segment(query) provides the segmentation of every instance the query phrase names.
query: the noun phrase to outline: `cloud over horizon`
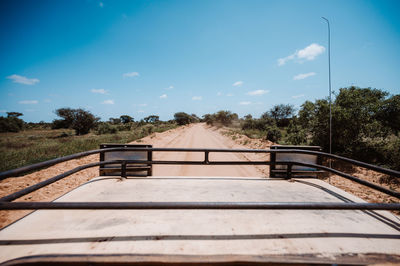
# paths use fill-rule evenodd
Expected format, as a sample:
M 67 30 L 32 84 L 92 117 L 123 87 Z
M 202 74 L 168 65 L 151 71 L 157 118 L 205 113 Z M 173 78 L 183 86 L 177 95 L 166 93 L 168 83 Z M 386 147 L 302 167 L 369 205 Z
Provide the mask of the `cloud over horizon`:
M 299 94 L 301 95 L 295 95 L 291 97 L 294 99 L 296 99 L 301 98 L 305 96 L 304 94 Z
M 242 81 L 238 81 L 234 83 L 233 82 L 232 86 L 238 87 L 242 86 L 244 82 Z
M 103 94 L 107 94 L 108 92 L 106 90 L 102 89 L 91 89 L 91 92 L 94 93 Z
M 127 72 L 129 73 L 124 73 L 123 76 L 124 78 L 129 77 L 136 77 L 140 76 L 138 72 Z
M 23 100 L 18 102 L 20 104 L 38 104 L 38 101 L 36 100 Z
M 8 76 L 5 78 L 13 80 L 14 83 L 16 83 L 28 85 L 33 85 L 39 82 L 40 80 L 36 78 L 28 78 L 24 76 L 16 75 L 18 74 L 15 74 Z
M 316 75 L 316 73 L 314 72 L 308 72 L 310 73 L 299 74 L 293 77 L 293 80 L 300 80 Z
M 111 105 L 113 105 L 115 103 L 114 100 L 106 100 L 102 102 L 102 104 Z
M 198 100 L 198 101 L 202 100 L 202 96 L 194 96 L 193 95 L 192 100 Z
M 316 43 L 313 43 L 303 49 L 300 50 L 295 52 L 295 53 L 283 58 L 279 58 L 277 61 L 278 61 L 278 66 L 283 66 L 287 62 L 295 59 L 301 62 L 304 60 L 309 61 L 314 60 L 317 56 L 321 54 L 325 51 L 325 47 L 320 45 Z
M 254 90 L 256 91 L 251 91 L 246 94 L 252 96 L 257 96 L 262 95 L 270 92 L 268 91 L 270 90 Z

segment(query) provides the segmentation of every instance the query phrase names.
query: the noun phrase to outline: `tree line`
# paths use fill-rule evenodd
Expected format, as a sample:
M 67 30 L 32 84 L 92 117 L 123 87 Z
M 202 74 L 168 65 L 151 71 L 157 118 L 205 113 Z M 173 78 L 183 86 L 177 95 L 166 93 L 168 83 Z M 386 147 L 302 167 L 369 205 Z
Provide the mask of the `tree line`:
M 325 151 L 329 151 L 329 103 L 327 99 L 318 99 L 314 101 L 305 101 L 297 111 L 292 104 L 277 104 L 265 112 L 258 118 L 254 118 L 249 114 L 240 119 L 237 114 L 227 110 L 222 110 L 212 114 L 205 114 L 201 118 L 194 114 L 188 114 L 184 112 L 178 112 L 174 114 L 174 119 L 163 123 L 157 115 L 151 115 L 135 122 L 133 117 L 125 115 L 115 118 L 111 118 L 106 122 L 100 122 L 99 118 L 84 109 L 59 108 L 55 112 L 60 119 L 55 119 L 50 125 L 52 129 L 63 128 L 69 128 L 74 129 L 76 135 L 84 135 L 93 130 L 98 134 L 115 133 L 122 130 L 130 130 L 136 126 L 147 124 L 168 123 L 175 123 L 182 125 L 199 122 L 204 122 L 210 125 L 232 126 L 241 130 L 249 136 L 257 136 L 281 144 L 304 145 L 317 145 L 322 147 Z M 379 164 L 400 170 L 400 94 L 392 95 L 379 89 L 353 87 L 341 88 L 332 101 L 332 152 L 338 154 L 372 163 Z M 0 117 L 0 132 L 17 132 L 28 126 L 20 117 L 22 113 L 17 112 L 9 112 L 6 117 Z
M 332 152 L 341 155 L 372 163 L 381 165 L 400 170 L 400 95 L 391 95 L 387 92 L 379 89 L 353 87 L 341 88 L 332 101 Z M 277 104 L 257 118 L 247 115 L 243 119 L 238 119 L 236 114 L 224 110 L 213 114 L 207 114 L 203 116 L 204 121 L 211 125 L 218 124 L 226 125 L 230 123 L 239 123 L 241 129 L 248 135 L 256 134 L 266 139 L 280 144 L 303 145 L 314 145 L 321 146 L 325 151 L 329 151 L 329 103 L 327 99 L 318 99 L 313 102 L 305 101 L 297 111 L 292 104 Z

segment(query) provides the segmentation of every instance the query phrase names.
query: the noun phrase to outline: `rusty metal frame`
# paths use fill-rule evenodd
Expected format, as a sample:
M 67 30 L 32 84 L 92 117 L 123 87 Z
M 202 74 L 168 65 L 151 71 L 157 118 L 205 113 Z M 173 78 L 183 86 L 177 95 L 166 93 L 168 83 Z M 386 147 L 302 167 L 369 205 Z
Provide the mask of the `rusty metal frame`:
M 159 152 L 200 152 L 204 153 L 204 160 L 200 161 L 132 160 L 124 160 L 102 161 L 83 165 L 51 178 L 1 198 L 0 199 L 0 210 L 31 209 L 346 209 L 369 210 L 400 210 L 400 203 L 325 203 L 311 202 L 307 203 L 269 202 L 258 203 L 250 202 L 168 202 L 161 203 L 147 202 L 74 202 L 10 202 L 41 188 L 82 170 L 93 167 L 109 164 L 121 164 L 121 177 L 126 176 L 124 164 L 145 164 L 152 165 L 156 164 L 185 165 L 287 165 L 287 172 L 286 179 L 292 178 L 292 166 L 297 165 L 306 166 L 333 173 L 345 178 L 379 191 L 396 198 L 400 199 L 400 192 L 394 191 L 325 166 L 291 161 L 280 162 L 262 161 L 209 161 L 209 153 L 294 153 L 311 154 L 341 160 L 347 162 L 399 178 L 400 172 L 388 169 L 339 156 L 321 152 L 296 149 L 276 150 L 221 149 L 195 149 L 173 148 L 145 148 L 117 147 L 90 151 L 72 155 L 25 167 L 0 173 L 0 180 L 9 177 L 35 170 L 64 161 L 78 158 L 92 154 L 108 151 L 136 151 Z
M 144 175 L 134 174 L 132 173 L 136 172 L 146 172 L 148 176 L 152 176 L 152 166 L 151 164 L 147 164 L 145 165 L 149 167 L 147 169 L 143 169 L 143 166 L 140 166 L 136 169 L 128 169 L 130 171 L 127 171 L 128 164 L 121 164 L 121 168 L 123 172 L 119 171 L 121 174 L 119 174 L 116 172 L 107 173 L 105 172 L 106 168 L 99 167 L 99 175 L 102 176 L 119 176 L 123 174 L 121 173 L 124 173 L 123 177 L 132 176 L 142 176 Z M 110 148 L 117 148 L 121 147 L 126 148 L 152 148 L 152 145 L 142 144 L 115 144 L 111 143 L 113 144 L 100 144 L 100 149 L 103 150 L 100 154 L 100 161 L 105 161 L 105 154 L 107 153 L 107 149 Z M 147 161 L 152 161 L 152 151 L 147 151 Z

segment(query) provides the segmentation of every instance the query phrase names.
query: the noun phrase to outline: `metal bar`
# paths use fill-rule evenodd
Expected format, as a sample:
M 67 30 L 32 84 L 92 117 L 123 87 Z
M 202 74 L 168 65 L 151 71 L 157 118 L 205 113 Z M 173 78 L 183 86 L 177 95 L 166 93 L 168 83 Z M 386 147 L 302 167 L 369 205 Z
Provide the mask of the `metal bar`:
M 121 176 L 122 178 L 126 178 L 127 176 L 126 172 L 126 168 L 127 162 L 125 161 L 124 160 L 121 164 Z
M 292 177 L 292 165 L 294 164 L 290 163 L 287 165 L 287 179 L 291 179 Z
M 63 162 L 71 160 L 98 153 L 102 150 L 90 150 L 92 151 L 88 151 L 74 154 L 54 159 L 30 165 L 6 171 L 0 173 L 0 180 L 2 180 L 9 177 L 14 177 L 28 172 L 57 164 Z
M 290 150 L 285 150 L 281 149 L 283 150 L 269 150 L 269 152 L 274 153 L 298 153 L 302 154 L 319 155 L 325 156 L 325 157 L 338 160 L 349 163 L 375 171 L 392 176 L 400 178 L 400 172 L 394 170 L 381 167 L 366 163 L 348 158 L 339 156 L 337 155 L 327 153 L 315 151 L 299 150 L 294 149 Z
M 113 161 L 106 161 L 93 163 L 82 166 L 76 168 L 34 185 L 4 197 L 0 199 L 0 201 L 11 201 L 21 197 L 43 187 L 47 185 L 55 182 L 70 175 L 82 170 L 96 166 L 102 165 L 113 164 L 123 162 L 120 160 L 115 160 Z M 294 162 L 281 162 L 273 162 L 277 165 L 287 165 L 291 164 L 295 165 L 306 166 L 327 171 L 338 175 L 353 181 L 369 187 L 397 198 L 400 198 L 400 193 L 377 185 L 372 183 L 352 176 L 331 168 L 319 165 Z M 126 163 L 156 164 L 199 165 L 203 165 L 206 163 L 203 161 L 154 161 L 132 160 L 125 160 Z M 234 162 L 218 161 L 216 162 L 208 162 L 208 165 L 268 165 L 272 162 L 258 162 L 240 161 Z
M 295 162 L 292 164 L 303 166 L 307 166 L 312 167 L 339 175 L 340 176 L 355 182 L 366 186 L 384 193 L 397 198 L 400 199 L 400 192 L 399 192 L 385 188 L 375 184 L 358 178 L 347 174 L 337 170 L 327 167 L 319 165 L 303 163 Z
M 103 165 L 115 163 L 120 163 L 120 161 L 105 161 L 103 162 L 98 162 L 92 163 L 77 167 L 71 170 L 43 181 L 31 186 L 16 192 L 4 197 L 0 198 L 0 202 L 5 201 L 11 201 L 21 197 L 41 188 L 55 182 L 75 173 L 85 169 L 101 165 Z
M 205 164 L 209 164 L 209 151 L 205 151 L 205 157 L 204 162 Z
M 307 210 L 320 210 L 318 209 L 335 210 L 400 210 L 400 203 L 322 203 L 308 202 L 304 203 L 282 202 L 0 202 L 0 210 L 16 210 L 39 209 L 262 209 L 266 210 L 270 209 Z
M 79 153 L 59 158 L 11 170 L 0 173 L 0 180 L 10 177 L 21 175 L 21 174 L 66 161 L 102 152 L 113 151 L 141 151 L 176 152 L 202 152 L 233 153 L 269 153 L 273 154 L 278 153 L 295 153 L 317 155 L 321 155 L 330 158 L 346 162 L 369 169 L 400 178 L 400 172 L 394 170 L 388 169 L 351 159 L 323 152 L 302 150 L 293 149 L 281 150 L 264 150 L 256 149 L 258 150 L 244 149 L 198 149 L 176 148 L 106 148 Z

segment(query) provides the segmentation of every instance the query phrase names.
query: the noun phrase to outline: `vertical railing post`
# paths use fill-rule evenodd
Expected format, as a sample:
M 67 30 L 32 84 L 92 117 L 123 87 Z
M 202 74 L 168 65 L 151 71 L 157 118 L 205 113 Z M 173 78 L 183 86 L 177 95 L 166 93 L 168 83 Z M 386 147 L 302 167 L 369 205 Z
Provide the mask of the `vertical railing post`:
M 204 162 L 205 164 L 209 164 L 209 151 L 207 150 L 205 150 L 205 157 Z
M 122 161 L 121 164 L 121 176 L 122 178 L 126 178 L 127 177 L 126 168 L 126 161 Z
M 292 163 L 289 163 L 287 166 L 287 179 L 291 179 L 292 177 Z
M 276 170 L 276 163 L 275 165 L 276 159 L 276 153 L 271 150 L 270 157 L 270 161 L 271 163 L 269 169 L 270 167 L 270 169 L 269 173 L 270 177 L 276 177 L 275 173 L 274 172 L 275 168 Z

